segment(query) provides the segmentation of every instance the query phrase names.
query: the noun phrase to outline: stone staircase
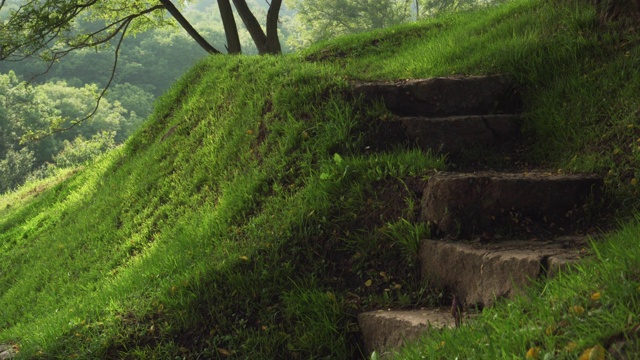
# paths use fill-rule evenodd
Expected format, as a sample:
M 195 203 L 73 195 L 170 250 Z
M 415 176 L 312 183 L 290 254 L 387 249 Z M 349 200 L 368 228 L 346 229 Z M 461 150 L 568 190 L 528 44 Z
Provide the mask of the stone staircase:
M 459 78 L 435 78 L 423 80 L 410 80 L 393 83 L 359 83 L 354 85 L 353 90 L 354 95 L 370 101 L 382 101 L 388 110 L 395 115 L 383 125 L 384 141 L 391 139 L 402 141 L 409 140 L 425 150 L 432 149 L 449 153 L 458 153 L 470 146 L 481 146 L 501 144 L 519 135 L 522 102 L 507 77 L 496 75 Z
M 497 299 L 511 296 L 534 279 L 550 277 L 585 254 L 587 246 L 585 237 L 573 234 L 575 229 L 586 224 L 593 200 L 601 195 L 604 179 L 590 175 L 568 175 L 541 170 L 493 171 L 443 172 L 433 174 L 426 183 L 422 192 L 420 221 L 431 223 L 436 237 L 422 241 L 420 249 L 421 274 L 431 285 L 455 295 L 456 300 L 464 309 L 482 309 L 493 304 Z M 389 141 L 409 143 L 422 149 L 455 155 L 484 147 L 504 152 L 503 144 L 517 142 L 520 133 L 522 102 L 516 87 L 506 76 L 493 75 L 384 82 L 357 83 L 353 85 L 353 95 L 369 101 L 382 102 L 393 116 L 380 122 L 379 136 L 374 136 L 375 141 Z M 358 318 L 366 353 L 376 351 L 383 356 L 408 341 L 428 333 L 432 329 L 454 326 L 453 308 L 447 307 L 406 311 L 385 310 L 362 313 Z

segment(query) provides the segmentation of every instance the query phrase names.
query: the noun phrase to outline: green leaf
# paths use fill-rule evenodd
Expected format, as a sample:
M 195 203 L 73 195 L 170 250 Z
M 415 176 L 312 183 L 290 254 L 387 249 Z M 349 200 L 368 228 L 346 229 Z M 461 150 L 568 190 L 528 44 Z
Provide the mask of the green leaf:
M 343 158 L 337 153 L 335 153 L 333 158 L 335 163 L 338 165 L 341 165 L 343 162 Z

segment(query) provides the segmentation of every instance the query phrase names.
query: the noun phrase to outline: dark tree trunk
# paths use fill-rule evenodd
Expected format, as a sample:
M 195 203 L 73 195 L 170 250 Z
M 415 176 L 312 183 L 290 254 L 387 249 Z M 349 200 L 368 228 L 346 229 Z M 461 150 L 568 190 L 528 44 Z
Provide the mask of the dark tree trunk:
M 229 0 L 217 0 L 224 28 L 227 41 L 227 50 L 229 54 L 237 54 L 241 53 L 241 46 L 238 33 L 237 27 L 233 13 L 233 11 Z
M 184 17 L 180 12 L 172 3 L 170 0 L 159 0 L 159 1 L 187 32 L 204 50 L 211 54 L 219 54 L 220 52 L 208 43 L 191 25 Z
M 259 23 L 247 5 L 245 0 L 233 0 L 233 3 L 245 26 L 249 32 L 258 50 L 259 54 L 264 54 L 268 53 L 267 48 L 267 40 L 266 36 Z
M 273 54 L 279 54 L 282 52 L 280 43 L 278 35 L 278 22 L 280 7 L 281 9 L 282 0 L 272 0 L 271 5 L 268 10 L 267 17 L 266 27 L 267 33 L 266 45 L 268 53 Z

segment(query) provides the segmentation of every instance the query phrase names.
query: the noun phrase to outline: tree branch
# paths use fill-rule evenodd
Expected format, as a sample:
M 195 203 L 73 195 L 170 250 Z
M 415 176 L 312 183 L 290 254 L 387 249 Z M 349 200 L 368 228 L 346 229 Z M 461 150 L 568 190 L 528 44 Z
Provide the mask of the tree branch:
M 94 116 L 98 110 L 102 99 L 110 86 L 114 78 L 119 58 L 120 49 L 128 28 L 131 23 L 135 18 L 127 18 L 123 23 L 122 27 L 122 32 L 118 41 L 114 54 L 114 61 L 109 80 L 97 98 L 95 106 L 89 114 L 82 118 L 71 122 L 71 125 L 67 127 L 55 128 L 43 133 L 37 134 L 27 140 L 34 141 L 41 140 L 56 133 L 64 132 L 70 130 Z
M 246 28 L 249 32 L 255 45 L 258 50 L 259 54 L 263 54 L 267 53 L 267 38 L 259 23 L 249 8 L 245 0 L 233 0 L 234 5 Z
M 161 5 L 158 5 L 144 10 L 138 13 L 130 15 L 105 26 L 102 28 L 86 36 L 82 40 L 75 44 L 69 44 L 70 48 L 53 52 L 50 55 L 46 69 L 42 72 L 34 74 L 27 82 L 30 83 L 36 78 L 49 72 L 54 64 L 59 60 L 63 58 L 73 51 L 86 48 L 99 46 L 107 43 L 117 36 L 124 28 L 129 26 L 132 21 L 151 12 L 165 8 Z M 115 29 L 102 38 L 92 41 L 97 36 L 115 26 Z
M 267 15 L 266 28 L 266 43 L 267 51 L 272 54 L 279 54 L 282 52 L 281 47 L 278 36 L 278 30 L 277 26 L 278 22 L 280 7 L 281 9 L 282 0 L 273 0 L 270 5 Z
M 217 0 L 219 10 L 223 24 L 227 41 L 227 49 L 229 54 L 237 54 L 241 53 L 241 44 L 239 39 L 239 35 L 232 8 L 229 0 Z
M 180 12 L 173 4 L 170 0 L 159 0 L 169 12 L 187 32 L 204 50 L 211 54 L 220 54 L 221 52 L 216 49 L 207 42 L 192 26 Z

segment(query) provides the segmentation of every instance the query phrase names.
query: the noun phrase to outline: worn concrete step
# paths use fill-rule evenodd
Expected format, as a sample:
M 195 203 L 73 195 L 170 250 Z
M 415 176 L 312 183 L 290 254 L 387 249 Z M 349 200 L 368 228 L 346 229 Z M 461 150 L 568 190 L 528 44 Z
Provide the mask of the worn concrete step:
M 415 144 L 423 149 L 430 149 L 447 153 L 458 153 L 471 147 L 484 146 L 502 144 L 520 136 L 521 115 L 505 114 L 503 115 L 479 115 L 455 116 L 440 118 L 412 117 L 399 117 L 394 120 L 401 122 L 408 139 Z
M 439 117 L 466 115 L 502 114 L 517 113 L 522 110 L 522 100 L 513 82 L 506 75 L 490 75 L 486 76 L 452 77 L 442 77 L 426 79 L 417 79 L 392 82 L 361 82 L 353 84 L 352 92 L 355 97 L 362 97 L 369 101 L 382 101 L 391 112 L 403 116 L 416 116 Z
M 401 347 L 405 342 L 409 342 L 427 333 L 432 329 L 440 329 L 454 326 L 454 321 L 449 308 L 433 308 L 432 309 L 410 310 L 401 311 L 397 310 L 388 311 L 384 310 L 362 313 L 358 315 L 358 323 L 362 333 L 366 354 L 370 354 L 374 351 L 383 356 L 391 350 Z
M 599 176 L 579 174 L 567 175 L 541 171 L 508 173 L 487 171 L 474 173 L 462 173 L 440 172 L 430 177 L 423 191 L 420 220 L 433 223 L 441 233 L 455 237 L 470 238 L 479 234 L 491 234 L 502 231 L 514 232 L 523 231 L 561 234 L 570 227 L 574 228 L 584 221 L 585 214 L 595 210 L 593 204 L 600 198 L 604 180 Z
M 0 344 L 0 360 L 11 359 L 12 359 L 17 356 L 18 350 L 16 346 L 15 345 L 5 344 Z
M 450 242 L 434 240 L 423 240 L 420 247 L 421 274 L 433 287 L 448 289 L 456 294 L 459 300 L 468 307 L 480 306 L 480 308 L 492 305 L 496 299 L 513 295 L 519 288 L 529 284 L 532 280 L 551 277 L 569 265 L 587 254 L 588 246 L 584 237 L 568 236 L 546 241 L 509 241 L 489 244 L 475 243 Z

